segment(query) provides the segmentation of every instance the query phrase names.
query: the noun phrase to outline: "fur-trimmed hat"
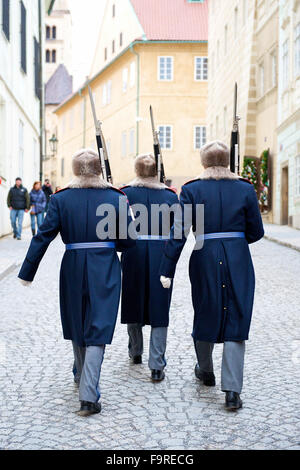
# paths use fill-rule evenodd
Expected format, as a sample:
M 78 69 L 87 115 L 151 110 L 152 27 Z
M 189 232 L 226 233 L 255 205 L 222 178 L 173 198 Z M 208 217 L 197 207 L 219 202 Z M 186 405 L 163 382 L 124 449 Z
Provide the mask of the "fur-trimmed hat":
M 82 149 L 75 153 L 72 158 L 72 166 L 74 177 L 69 184 L 69 188 L 106 188 L 112 186 L 101 178 L 101 166 L 98 153 L 92 149 L 86 148 L 87 149 Z
M 88 148 L 82 149 L 75 153 L 72 158 L 72 167 L 74 175 L 79 177 L 82 176 L 99 176 L 101 173 L 101 167 L 98 153 L 96 153 L 93 149 Z
M 146 178 L 153 177 L 157 176 L 157 169 L 155 159 L 153 155 L 151 154 L 147 154 L 143 155 L 140 155 L 136 157 L 135 162 L 135 171 L 137 176 L 141 178 Z
M 214 141 L 208 143 L 201 148 L 200 151 L 201 162 L 204 168 L 213 167 L 228 167 L 230 162 L 229 149 L 227 145 L 220 141 Z

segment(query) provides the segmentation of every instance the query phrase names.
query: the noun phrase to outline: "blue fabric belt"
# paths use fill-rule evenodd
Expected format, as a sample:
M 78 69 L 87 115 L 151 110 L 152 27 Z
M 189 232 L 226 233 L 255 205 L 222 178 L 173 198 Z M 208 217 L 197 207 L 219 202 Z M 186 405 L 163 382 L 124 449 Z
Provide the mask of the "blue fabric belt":
M 140 235 L 142 236 L 138 236 L 138 240 L 145 241 L 160 241 L 169 240 L 170 237 L 168 236 L 150 235 Z
M 107 248 L 115 248 L 115 243 L 113 242 L 89 242 L 85 243 L 81 243 L 67 244 L 66 246 L 66 250 L 88 249 Z
M 231 238 L 245 238 L 245 233 L 243 232 L 220 232 L 216 233 L 210 233 L 199 235 L 195 238 L 198 240 L 220 239 Z

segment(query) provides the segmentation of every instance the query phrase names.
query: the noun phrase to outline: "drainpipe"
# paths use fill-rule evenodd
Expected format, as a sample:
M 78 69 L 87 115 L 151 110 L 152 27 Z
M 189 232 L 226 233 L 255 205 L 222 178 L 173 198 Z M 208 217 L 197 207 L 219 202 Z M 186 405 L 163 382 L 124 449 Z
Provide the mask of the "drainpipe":
M 138 156 L 139 152 L 139 128 L 140 108 L 140 55 L 134 50 L 134 46 L 132 44 L 130 47 L 131 52 L 137 57 L 137 86 L 136 107 L 136 153 Z

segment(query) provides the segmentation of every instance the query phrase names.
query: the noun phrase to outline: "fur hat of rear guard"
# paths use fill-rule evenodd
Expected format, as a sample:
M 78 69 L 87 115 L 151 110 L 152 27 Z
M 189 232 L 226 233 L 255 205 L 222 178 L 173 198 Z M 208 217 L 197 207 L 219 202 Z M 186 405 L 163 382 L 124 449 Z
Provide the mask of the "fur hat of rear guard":
M 134 180 L 128 185 L 138 187 L 147 187 L 153 189 L 165 189 L 166 185 L 158 181 L 157 176 L 157 168 L 155 159 L 153 155 L 149 153 L 150 154 L 145 154 L 137 156 L 135 160 L 134 165 L 136 176 L 135 180 Z
M 210 142 L 203 146 L 200 151 L 201 162 L 204 168 L 204 172 L 200 175 L 199 179 L 236 179 L 239 177 L 230 171 L 229 167 L 230 159 L 230 152 L 228 146 L 224 143 L 220 141 L 216 140 L 217 141 Z
M 74 176 L 68 187 L 72 188 L 106 188 L 112 186 L 102 179 L 101 174 L 101 166 L 98 153 L 92 149 L 88 148 L 83 148 L 78 151 L 73 155 L 72 160 L 72 168 Z

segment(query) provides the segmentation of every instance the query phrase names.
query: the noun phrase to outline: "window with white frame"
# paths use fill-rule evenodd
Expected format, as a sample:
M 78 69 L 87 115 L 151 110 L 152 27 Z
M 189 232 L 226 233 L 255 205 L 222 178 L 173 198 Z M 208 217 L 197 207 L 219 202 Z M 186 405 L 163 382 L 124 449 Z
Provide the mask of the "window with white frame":
M 199 150 L 202 146 L 206 144 L 206 140 L 207 136 L 206 127 L 204 126 L 194 126 L 194 148 L 195 150 Z
M 200 81 L 207 80 L 208 78 L 208 58 L 206 57 L 195 57 L 194 72 L 194 76 L 196 81 Z
M 286 88 L 288 84 L 289 78 L 289 49 L 288 51 L 289 45 L 289 41 L 288 39 L 284 42 L 282 52 L 282 57 L 283 77 L 283 84 L 284 88 Z
M 295 184 L 295 194 L 296 196 L 300 196 L 300 154 L 296 156 L 295 161 L 295 175 L 296 179 Z
M 225 56 L 227 54 L 228 44 L 228 25 L 225 25 L 224 32 L 224 52 Z
M 223 123 L 224 135 L 226 134 L 227 130 L 227 108 L 225 105 L 223 112 Z
M 121 154 L 123 158 L 125 158 L 127 154 L 127 134 L 125 130 L 123 133 L 122 131 L 121 142 Z
M 164 149 L 168 150 L 172 149 L 172 126 L 168 125 L 163 125 L 165 126 L 159 126 L 159 139 L 161 148 Z
M 277 85 L 277 56 L 275 50 L 271 55 L 271 86 L 274 87 Z
M 107 86 L 106 82 L 103 86 L 102 93 L 102 103 L 104 107 L 107 103 Z
M 245 25 L 247 20 L 248 12 L 248 0 L 243 0 L 243 24 Z
M 167 56 L 160 56 L 158 59 L 158 79 L 161 81 L 172 81 L 173 79 L 173 57 Z
M 238 8 L 237 6 L 234 10 L 234 38 L 238 37 L 237 36 L 238 30 Z
M 135 153 L 135 130 L 133 129 L 130 130 L 129 143 L 129 152 L 131 155 Z
M 294 47 L 295 51 L 295 76 L 298 76 L 300 73 L 300 21 L 297 26 L 295 28 L 295 43 Z
M 22 179 L 23 176 L 24 162 L 24 125 L 23 121 L 19 120 L 19 175 Z
M 128 83 L 128 68 L 124 68 L 122 74 L 122 88 L 123 92 L 126 92 L 127 91 Z
M 135 83 L 136 73 L 136 65 L 134 61 L 130 64 L 130 86 L 131 88 L 134 87 Z
M 265 75 L 264 72 L 264 65 L 262 62 L 259 66 L 259 84 L 260 96 L 261 98 L 264 94 L 265 89 L 264 86 Z
M 112 87 L 112 82 L 110 79 L 107 83 L 106 87 L 107 93 L 107 104 L 110 104 L 111 103 Z

